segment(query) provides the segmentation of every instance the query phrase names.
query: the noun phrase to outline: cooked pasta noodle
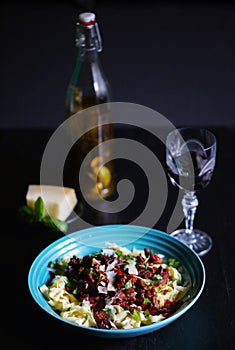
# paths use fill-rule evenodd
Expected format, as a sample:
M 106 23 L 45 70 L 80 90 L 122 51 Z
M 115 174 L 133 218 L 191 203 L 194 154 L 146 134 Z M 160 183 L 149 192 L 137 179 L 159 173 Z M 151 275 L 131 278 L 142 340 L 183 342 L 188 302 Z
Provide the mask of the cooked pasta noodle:
M 154 254 L 151 250 L 146 248 L 142 250 L 133 249 L 132 251 L 124 247 L 120 247 L 115 244 L 108 244 L 108 247 L 96 253 L 80 258 L 76 256 L 70 257 L 64 257 L 54 262 L 50 262 L 49 267 L 51 275 L 50 281 L 39 288 L 49 304 L 62 318 L 82 326 L 109 329 L 126 329 L 135 328 L 161 321 L 175 311 L 182 304 L 182 300 L 189 288 L 182 279 L 179 264 L 175 259 L 169 259 L 163 263 L 164 257 L 159 254 Z

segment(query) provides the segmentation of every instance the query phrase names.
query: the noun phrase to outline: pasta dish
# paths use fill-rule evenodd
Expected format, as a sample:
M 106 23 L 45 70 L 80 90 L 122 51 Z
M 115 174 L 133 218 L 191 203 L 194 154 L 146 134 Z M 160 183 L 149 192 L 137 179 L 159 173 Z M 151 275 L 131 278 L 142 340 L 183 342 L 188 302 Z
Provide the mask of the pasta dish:
M 106 329 L 124 329 L 135 328 L 161 321 L 177 310 L 183 304 L 183 299 L 189 288 L 187 281 L 183 281 L 180 263 L 173 258 L 164 260 L 164 256 L 155 253 L 148 248 L 141 250 L 135 249 L 131 250 L 111 243 L 96 253 L 82 257 L 74 256 L 65 256 L 54 262 L 50 262 L 48 266 L 50 274 L 50 280 L 39 288 L 49 304 L 62 318 L 82 326 Z

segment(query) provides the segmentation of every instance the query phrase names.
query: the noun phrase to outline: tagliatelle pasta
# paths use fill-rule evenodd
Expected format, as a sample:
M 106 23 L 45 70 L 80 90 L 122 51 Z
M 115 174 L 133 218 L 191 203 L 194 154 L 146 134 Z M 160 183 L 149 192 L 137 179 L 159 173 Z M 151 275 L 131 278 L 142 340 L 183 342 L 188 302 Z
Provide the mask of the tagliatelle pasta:
M 107 247 L 96 253 L 82 257 L 64 257 L 54 262 L 48 263 L 51 276 L 50 280 L 40 288 L 49 305 L 64 319 L 82 326 L 106 329 L 126 329 L 135 328 L 154 323 L 159 322 L 177 310 L 182 303 L 183 298 L 189 289 L 187 282 L 182 280 L 180 263 L 173 258 L 170 258 L 164 262 L 164 257 L 154 253 L 148 248 L 141 250 L 134 249 L 132 250 L 109 243 Z

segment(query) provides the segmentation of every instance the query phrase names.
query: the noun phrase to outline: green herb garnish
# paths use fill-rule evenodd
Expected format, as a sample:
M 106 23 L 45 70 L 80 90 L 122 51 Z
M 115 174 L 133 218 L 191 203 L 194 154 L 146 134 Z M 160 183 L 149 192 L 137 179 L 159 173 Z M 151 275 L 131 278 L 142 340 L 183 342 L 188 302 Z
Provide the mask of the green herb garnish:
M 104 311 L 108 313 L 112 312 L 111 311 L 111 309 L 107 307 L 102 309 L 104 310 L 102 311 Z
M 178 261 L 174 258 L 169 258 L 168 261 L 168 265 L 172 267 L 177 268 L 180 266 L 180 262 Z
M 117 250 L 117 252 L 116 252 L 119 258 L 121 258 L 123 256 L 123 252 L 121 250 Z
M 132 280 L 131 279 L 129 280 L 125 283 L 125 288 L 128 289 L 132 287 Z
M 45 216 L 45 206 L 43 201 L 41 197 L 38 197 L 35 203 L 35 208 L 34 213 L 35 219 L 37 222 L 41 222 Z
M 150 303 L 151 302 L 149 298 L 144 297 L 144 304 Z
M 66 222 L 50 216 L 46 215 L 45 205 L 42 198 L 38 197 L 35 203 L 35 207 L 34 210 L 29 207 L 26 205 L 21 206 L 19 209 L 19 214 L 20 218 L 29 223 L 41 223 L 45 226 L 50 228 L 51 229 L 56 231 L 60 231 L 64 233 L 66 233 L 68 229 L 68 225 Z
M 146 269 L 148 269 L 149 266 L 146 264 L 139 264 L 139 267 Z
M 67 223 L 56 218 L 51 217 L 47 216 L 46 217 L 45 216 L 41 222 L 46 226 L 52 229 L 53 230 L 62 231 L 60 232 L 66 233 L 68 228 L 68 224 Z
M 35 221 L 34 217 L 34 213 L 32 209 L 26 205 L 24 205 L 19 208 L 19 214 L 21 218 L 29 223 L 31 223 Z
M 138 321 L 141 321 L 140 312 L 136 309 L 134 309 L 133 314 Z
M 128 263 L 132 263 L 136 260 L 135 259 L 132 255 L 126 255 L 125 258 L 126 262 Z

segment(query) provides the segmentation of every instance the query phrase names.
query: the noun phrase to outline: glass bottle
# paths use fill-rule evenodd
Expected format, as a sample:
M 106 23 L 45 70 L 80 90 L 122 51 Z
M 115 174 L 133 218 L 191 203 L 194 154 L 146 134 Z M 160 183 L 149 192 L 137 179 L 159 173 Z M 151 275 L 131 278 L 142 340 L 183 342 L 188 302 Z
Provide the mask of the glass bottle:
M 114 187 L 114 177 L 113 162 L 110 161 L 112 149 L 103 142 L 113 138 L 113 127 L 110 117 L 110 112 L 106 103 L 111 102 L 111 91 L 109 83 L 103 71 L 98 54 L 102 51 L 102 41 L 98 25 L 95 14 L 91 12 L 84 12 L 79 15 L 77 25 L 76 46 L 78 50 L 76 65 L 66 92 L 66 119 L 74 115 L 79 119 L 79 134 L 82 135 L 73 146 L 67 159 L 67 163 L 65 168 L 69 169 L 69 177 L 67 177 L 67 184 L 74 187 L 79 198 L 82 202 L 81 184 L 79 184 L 79 179 L 78 172 L 85 157 L 87 166 L 86 169 L 87 174 L 85 182 L 82 183 L 83 188 L 82 192 L 86 194 L 86 198 L 92 201 L 101 198 L 107 198 L 113 193 Z M 93 125 L 94 127 L 88 131 L 81 133 L 81 128 L 87 129 L 87 125 Z M 77 112 L 87 110 L 86 116 L 81 118 Z M 94 147 L 96 151 L 90 157 L 88 154 Z M 105 103 L 105 108 L 99 106 Z M 88 108 L 97 105 L 97 108 Z

